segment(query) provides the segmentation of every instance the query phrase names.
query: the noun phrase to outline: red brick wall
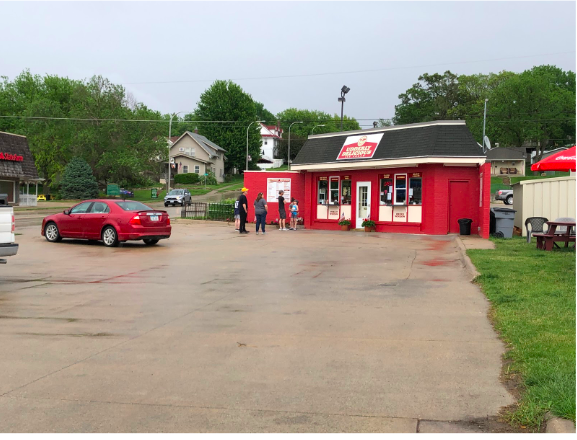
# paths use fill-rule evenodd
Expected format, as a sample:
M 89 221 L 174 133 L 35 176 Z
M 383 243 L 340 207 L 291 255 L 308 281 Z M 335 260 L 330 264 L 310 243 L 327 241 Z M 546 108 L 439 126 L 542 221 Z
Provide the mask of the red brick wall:
M 486 163 L 479 168 L 479 174 L 482 181 L 482 203 L 479 209 L 479 227 L 480 225 L 479 235 L 483 238 L 489 238 L 490 224 L 490 205 L 491 195 L 490 191 L 491 181 L 491 167 L 490 163 Z
M 254 222 L 255 218 L 254 211 L 254 202 L 259 192 L 262 192 L 266 199 L 267 193 L 267 178 L 291 178 L 291 197 L 296 198 L 299 202 L 299 216 L 305 218 L 307 216 L 303 201 L 305 201 L 305 174 L 300 172 L 286 171 L 273 172 L 265 171 L 245 171 L 244 176 L 244 186 L 249 189 L 247 195 L 249 214 L 247 220 L 249 222 Z M 268 212 L 266 221 L 269 225 L 270 222 L 278 220 L 278 202 L 268 202 Z M 289 200 L 285 200 L 285 208 L 288 213 Z
M 253 204 L 259 191 L 266 195 L 267 185 L 267 178 L 291 178 L 292 197 L 298 198 L 300 215 L 304 220 L 306 229 L 340 229 L 336 221 L 316 221 L 317 186 L 318 176 L 351 176 L 353 216 L 357 202 L 356 195 L 356 182 L 361 181 L 371 181 L 371 206 L 379 207 L 379 174 L 421 173 L 423 181 L 422 195 L 423 201 L 422 224 L 403 224 L 377 221 L 377 231 L 384 232 L 416 233 L 438 235 L 446 235 L 449 229 L 449 186 L 451 180 L 468 182 L 470 190 L 470 197 L 462 203 L 469 203 L 470 215 L 472 220 L 471 233 L 487 238 L 489 233 L 490 173 L 490 166 L 486 164 L 481 167 L 457 167 L 429 164 L 413 168 L 365 170 L 353 170 L 334 172 L 272 172 L 250 171 L 245 173 L 245 186 L 250 189 L 248 194 L 249 208 L 249 221 L 254 221 L 254 211 Z M 267 223 L 278 218 L 278 204 L 270 202 Z M 483 206 L 479 207 L 481 178 L 479 173 L 483 173 Z M 378 209 L 373 211 L 373 220 L 377 217 Z

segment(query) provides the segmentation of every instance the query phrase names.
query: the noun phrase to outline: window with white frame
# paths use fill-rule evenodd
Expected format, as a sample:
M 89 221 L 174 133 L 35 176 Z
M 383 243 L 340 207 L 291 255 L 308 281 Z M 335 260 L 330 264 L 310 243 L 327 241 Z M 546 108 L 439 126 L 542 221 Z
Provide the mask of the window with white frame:
M 320 177 L 318 183 L 318 204 L 322 205 L 326 205 L 327 201 L 328 181 L 326 177 Z
M 199 165 L 195 165 L 194 168 L 194 173 L 199 174 L 200 172 L 200 167 Z
M 339 177 L 330 177 L 330 183 L 329 200 L 329 204 L 332 205 L 338 205 L 339 203 Z
M 185 174 L 189 172 L 189 167 L 186 165 L 184 165 L 183 168 L 183 173 L 185 173 Z
M 407 201 L 407 174 L 396 174 L 395 177 L 395 190 L 394 205 L 406 205 Z

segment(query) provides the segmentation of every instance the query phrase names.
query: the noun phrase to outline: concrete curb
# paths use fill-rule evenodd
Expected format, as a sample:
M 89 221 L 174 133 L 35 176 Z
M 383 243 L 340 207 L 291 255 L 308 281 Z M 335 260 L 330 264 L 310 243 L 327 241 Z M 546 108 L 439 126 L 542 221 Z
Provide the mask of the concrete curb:
M 546 433 L 576 433 L 576 427 L 574 423 L 570 420 L 555 417 L 552 413 L 548 412 L 545 416 L 546 424 Z
M 475 269 L 475 267 L 466 253 L 466 248 L 460 237 L 456 235 L 456 241 L 458 245 L 460 252 L 460 258 L 463 265 L 471 277 L 472 280 L 481 274 Z

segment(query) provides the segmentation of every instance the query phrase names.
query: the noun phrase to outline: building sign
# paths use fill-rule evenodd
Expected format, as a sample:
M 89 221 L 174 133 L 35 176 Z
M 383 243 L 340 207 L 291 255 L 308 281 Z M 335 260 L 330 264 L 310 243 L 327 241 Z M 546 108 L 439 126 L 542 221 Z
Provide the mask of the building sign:
M 12 161 L 21 162 L 23 161 L 23 156 L 15 154 L 7 153 L 1 153 L 0 151 L 0 160 Z
M 378 134 L 360 135 L 347 137 L 341 150 L 336 160 L 364 159 L 368 159 L 372 158 L 383 135 L 383 133 Z
M 278 202 L 279 191 L 284 191 L 283 198 L 284 196 L 285 201 L 290 201 L 291 193 L 291 178 L 267 178 L 267 202 Z

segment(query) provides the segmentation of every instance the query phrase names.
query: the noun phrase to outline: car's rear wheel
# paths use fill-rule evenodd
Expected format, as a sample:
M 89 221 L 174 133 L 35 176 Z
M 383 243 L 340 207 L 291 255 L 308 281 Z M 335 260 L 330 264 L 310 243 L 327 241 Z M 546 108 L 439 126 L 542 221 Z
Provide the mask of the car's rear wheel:
M 62 240 L 62 238 L 59 232 L 59 230 L 57 226 L 54 222 L 49 222 L 45 227 L 45 231 L 44 231 L 47 241 L 52 242 L 57 242 Z
M 159 240 L 157 239 L 143 239 L 144 243 L 147 245 L 153 245 L 157 244 Z
M 511 195 L 506 198 L 506 204 L 508 205 L 512 205 L 513 203 L 513 196 Z
M 102 234 L 102 240 L 105 246 L 111 247 L 115 247 L 118 246 L 119 242 L 117 233 L 113 226 L 107 226 L 103 229 Z

